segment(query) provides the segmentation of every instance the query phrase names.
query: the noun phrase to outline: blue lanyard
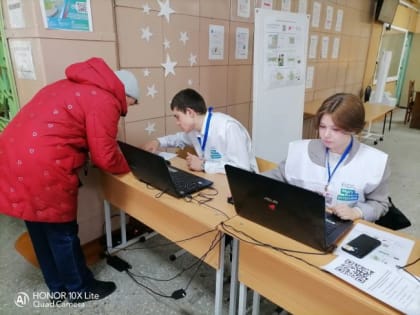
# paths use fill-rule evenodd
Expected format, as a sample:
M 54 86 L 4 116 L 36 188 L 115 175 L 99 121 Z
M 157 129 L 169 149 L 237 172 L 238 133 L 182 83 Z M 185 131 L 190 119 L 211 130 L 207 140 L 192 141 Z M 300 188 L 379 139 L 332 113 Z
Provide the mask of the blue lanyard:
M 198 137 L 199 144 L 200 142 L 201 149 L 204 155 L 204 152 L 206 145 L 208 137 L 210 122 L 212 115 L 212 113 L 213 107 L 209 107 L 208 111 L 208 115 L 205 128 L 203 140 L 202 142 L 200 137 Z
M 332 178 L 339 166 L 345 159 L 349 153 L 352 147 L 353 141 L 353 137 L 351 137 L 351 141 L 350 142 L 341 156 L 338 162 L 334 168 L 332 172 L 331 172 L 330 168 L 329 159 L 329 150 L 327 147 L 326 150 L 327 165 L 328 175 L 328 180 L 325 190 L 327 190 L 329 184 Z

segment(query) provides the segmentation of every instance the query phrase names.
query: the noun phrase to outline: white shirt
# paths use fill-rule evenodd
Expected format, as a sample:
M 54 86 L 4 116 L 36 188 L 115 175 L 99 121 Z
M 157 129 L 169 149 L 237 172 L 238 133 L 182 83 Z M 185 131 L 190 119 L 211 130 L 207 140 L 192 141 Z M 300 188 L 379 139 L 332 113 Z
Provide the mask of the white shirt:
M 258 169 L 249 134 L 242 124 L 232 117 L 223 113 L 215 112 L 212 113 L 209 126 L 207 140 L 203 151 L 198 138 L 204 139 L 206 125 L 209 118 L 209 113 L 207 112 L 200 132 L 194 130 L 188 133 L 182 132 L 158 138 L 161 147 L 176 147 L 183 148 L 186 146 L 193 146 L 199 157 L 204 158 L 205 164 L 204 163 L 205 172 L 210 173 L 225 173 L 224 165 L 228 164 L 252 171 L 258 172 Z
M 343 161 L 332 177 L 328 186 L 328 172 L 325 165 L 317 165 L 310 159 L 308 147 L 310 140 L 298 140 L 290 143 L 287 158 L 285 165 L 285 173 L 287 182 L 304 188 L 324 194 L 328 194 L 327 206 L 333 206 L 337 204 L 347 204 L 351 207 L 356 207 L 360 209 L 365 220 L 374 221 L 382 215 L 381 211 L 385 210 L 380 207 L 376 209 L 371 205 L 367 203 L 366 197 L 373 192 L 382 183 L 388 157 L 385 153 L 361 143 L 358 150 L 349 162 Z M 330 163 L 332 170 L 338 162 L 339 155 L 330 154 L 331 159 Z M 384 203 L 387 203 L 387 194 L 384 198 Z

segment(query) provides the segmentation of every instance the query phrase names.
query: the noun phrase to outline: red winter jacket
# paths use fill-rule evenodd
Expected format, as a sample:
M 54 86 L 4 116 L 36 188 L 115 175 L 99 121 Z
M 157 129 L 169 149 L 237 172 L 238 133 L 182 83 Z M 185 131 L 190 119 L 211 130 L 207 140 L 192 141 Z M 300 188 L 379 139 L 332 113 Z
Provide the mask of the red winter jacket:
M 112 173 L 129 173 L 129 168 L 116 142 L 119 117 L 126 114 L 127 108 L 124 87 L 115 74 L 102 59 L 92 58 L 87 61 L 70 65 L 66 70 L 66 78 L 46 86 L 37 93 L 30 102 L 26 104 L 0 135 L 0 212 L 29 221 L 46 222 L 66 222 L 77 219 L 78 176 L 76 171 L 85 164 L 88 152 L 93 163 L 100 168 Z

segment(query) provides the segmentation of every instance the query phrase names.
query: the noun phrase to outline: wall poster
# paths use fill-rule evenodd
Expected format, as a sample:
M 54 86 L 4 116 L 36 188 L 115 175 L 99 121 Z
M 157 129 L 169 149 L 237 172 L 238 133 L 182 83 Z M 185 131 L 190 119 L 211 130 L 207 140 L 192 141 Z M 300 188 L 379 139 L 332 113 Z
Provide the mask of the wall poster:
M 298 23 L 292 20 L 286 19 L 281 19 L 274 16 L 272 17 L 267 17 L 264 24 L 264 34 L 265 38 L 264 49 L 264 80 L 266 89 L 270 89 L 288 85 L 301 84 L 305 74 L 304 60 L 306 52 L 305 50 L 306 40 L 304 28 Z
M 50 29 L 62 30 L 85 31 L 92 31 L 92 20 L 90 0 L 40 0 L 40 4 L 45 28 Z

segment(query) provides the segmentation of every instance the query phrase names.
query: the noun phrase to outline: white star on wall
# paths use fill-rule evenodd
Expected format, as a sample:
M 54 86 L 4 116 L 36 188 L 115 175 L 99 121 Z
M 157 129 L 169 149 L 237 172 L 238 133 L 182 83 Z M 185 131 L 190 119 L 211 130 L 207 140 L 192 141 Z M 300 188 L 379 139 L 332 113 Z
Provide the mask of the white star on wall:
M 152 86 L 148 86 L 147 89 L 147 96 L 151 96 L 153 99 L 157 93 L 157 91 L 154 84 Z
M 193 82 L 192 79 L 189 79 L 187 82 L 189 86 L 192 86 Z
M 143 14 L 144 13 L 148 15 L 150 15 L 150 11 L 151 9 L 149 5 L 148 4 L 147 2 L 146 4 L 142 6 L 143 10 Z
M 165 38 L 163 43 L 164 49 L 169 49 L 170 47 L 170 41 L 166 38 Z
M 148 77 L 150 74 L 151 73 L 149 69 L 144 69 L 143 72 L 144 77 Z
M 183 42 L 184 45 L 186 45 L 186 43 L 189 39 L 187 32 L 180 32 L 180 36 L 179 40 L 182 42 Z
M 165 77 L 167 77 L 169 73 L 172 73 L 174 76 L 175 74 L 174 68 L 177 63 L 178 62 L 172 62 L 170 59 L 170 57 L 168 53 L 166 56 L 166 62 L 161 64 L 165 69 Z
M 148 122 L 147 124 L 147 128 L 146 126 L 145 130 L 148 134 L 149 135 L 150 135 L 156 131 L 155 127 L 155 123 L 152 123 Z
M 149 42 L 152 35 L 153 35 L 150 31 L 150 27 L 148 26 L 145 28 L 141 28 L 142 33 L 141 38 L 141 39 L 145 39 L 148 43 Z
M 171 14 L 175 12 L 172 8 L 170 8 L 169 0 L 166 0 L 165 3 L 161 3 L 163 2 L 158 0 L 157 1 L 160 7 L 160 11 L 158 14 L 158 16 L 165 16 L 166 19 L 169 24 L 170 17 L 170 13 Z
M 195 55 L 191 53 L 190 52 L 189 60 L 188 58 L 191 67 L 192 66 L 195 64 L 197 64 L 197 55 Z

